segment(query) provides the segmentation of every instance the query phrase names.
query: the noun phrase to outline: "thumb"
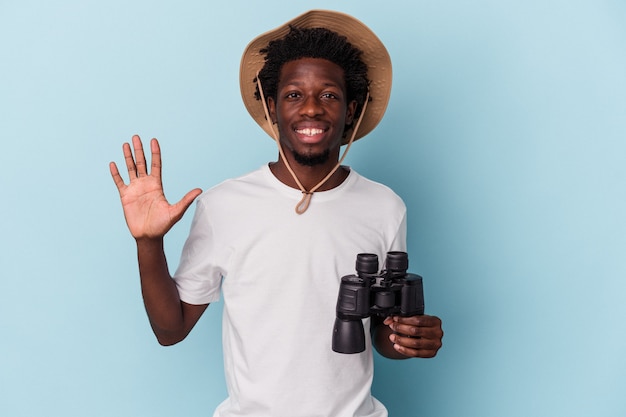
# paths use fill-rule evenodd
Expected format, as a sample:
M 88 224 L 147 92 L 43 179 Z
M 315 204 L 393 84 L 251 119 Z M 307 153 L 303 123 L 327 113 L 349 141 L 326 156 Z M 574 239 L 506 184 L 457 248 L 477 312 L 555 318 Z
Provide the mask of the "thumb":
M 174 217 L 178 220 L 180 219 L 189 207 L 193 202 L 202 192 L 202 189 L 197 188 L 190 191 L 177 203 L 172 206 L 173 211 L 174 213 Z

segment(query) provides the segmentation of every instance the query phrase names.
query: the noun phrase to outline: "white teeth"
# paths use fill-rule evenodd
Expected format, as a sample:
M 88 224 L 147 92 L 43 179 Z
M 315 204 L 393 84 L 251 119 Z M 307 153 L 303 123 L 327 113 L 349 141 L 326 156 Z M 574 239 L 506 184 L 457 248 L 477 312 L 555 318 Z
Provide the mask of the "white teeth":
M 321 134 L 323 133 L 323 129 L 307 128 L 303 129 L 296 130 L 297 133 L 303 135 L 308 136 L 312 136 L 316 135 Z

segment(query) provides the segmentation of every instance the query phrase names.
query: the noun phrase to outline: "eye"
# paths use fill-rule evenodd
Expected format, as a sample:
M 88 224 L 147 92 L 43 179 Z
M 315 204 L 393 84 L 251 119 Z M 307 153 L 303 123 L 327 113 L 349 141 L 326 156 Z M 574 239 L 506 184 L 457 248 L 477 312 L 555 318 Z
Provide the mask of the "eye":
M 289 92 L 284 95 L 285 100 L 286 99 L 296 99 L 300 97 L 300 94 L 297 92 Z
M 331 92 L 324 92 L 321 97 L 327 99 L 335 100 L 339 99 L 339 97 L 333 93 Z

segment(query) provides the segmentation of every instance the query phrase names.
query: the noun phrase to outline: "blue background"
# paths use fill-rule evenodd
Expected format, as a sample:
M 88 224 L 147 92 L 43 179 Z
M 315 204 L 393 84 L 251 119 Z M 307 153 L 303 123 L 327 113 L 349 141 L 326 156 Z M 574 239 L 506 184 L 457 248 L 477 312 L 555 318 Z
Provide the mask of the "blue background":
M 225 396 L 220 339 L 221 304 L 212 305 L 185 343 L 162 349 L 152 335 L 142 306 L 134 249 L 107 166 L 112 159 L 122 164 L 121 144 L 137 132 L 145 139 L 158 136 L 163 147 L 165 193 L 175 201 L 193 187 L 207 188 L 224 179 L 250 171 L 277 157 L 273 142 L 250 120 L 240 100 L 238 80 L 239 57 L 249 40 L 310 8 L 332 8 L 347 12 L 366 22 L 388 46 L 395 67 L 394 87 L 387 115 L 376 131 L 353 146 L 347 162 L 364 175 L 392 186 L 406 201 L 409 211 L 409 247 L 412 271 L 425 275 L 427 310 L 444 320 L 444 346 L 435 359 L 395 362 L 376 357 L 375 395 L 387 404 L 392 416 L 473 417 L 532 416 L 626 416 L 626 219 L 626 3 L 618 0 L 428 1 L 242 1 L 61 1 L 0 0 L 0 182 L 2 193 L 0 224 L 0 416 L 163 416 L 208 415 Z M 191 212 L 167 235 L 166 250 L 173 270 L 189 227 Z

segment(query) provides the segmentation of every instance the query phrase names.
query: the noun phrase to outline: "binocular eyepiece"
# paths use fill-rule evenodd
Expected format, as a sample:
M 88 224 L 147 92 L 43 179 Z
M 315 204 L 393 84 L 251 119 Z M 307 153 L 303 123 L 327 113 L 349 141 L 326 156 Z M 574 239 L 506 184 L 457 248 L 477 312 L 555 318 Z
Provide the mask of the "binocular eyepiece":
M 332 345 L 333 351 L 340 353 L 358 353 L 365 350 L 365 337 L 362 319 L 374 315 L 381 317 L 396 315 L 405 316 L 422 315 L 424 311 L 424 302 L 422 277 L 415 274 L 407 273 L 408 267 L 408 256 L 406 252 L 387 252 L 384 270 L 379 273 L 378 258 L 376 254 L 363 253 L 357 255 L 356 264 L 356 275 L 348 275 L 341 278 L 336 310 L 336 318 L 333 330 Z

